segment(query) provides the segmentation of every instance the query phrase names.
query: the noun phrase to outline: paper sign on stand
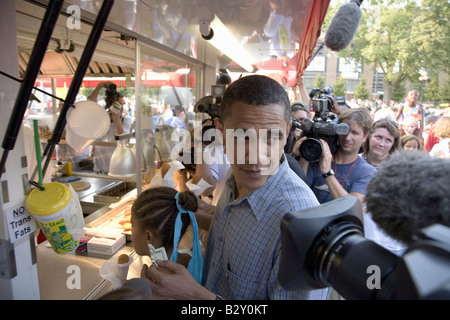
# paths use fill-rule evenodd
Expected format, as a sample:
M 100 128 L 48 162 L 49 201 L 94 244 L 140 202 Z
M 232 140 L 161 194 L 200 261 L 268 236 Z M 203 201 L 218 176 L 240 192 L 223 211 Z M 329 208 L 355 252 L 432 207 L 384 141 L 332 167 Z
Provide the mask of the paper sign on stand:
M 12 209 L 7 211 L 6 212 L 6 217 L 7 225 L 11 243 L 13 243 L 18 240 L 32 233 L 36 230 L 36 224 L 34 220 L 23 204 L 22 204 Z

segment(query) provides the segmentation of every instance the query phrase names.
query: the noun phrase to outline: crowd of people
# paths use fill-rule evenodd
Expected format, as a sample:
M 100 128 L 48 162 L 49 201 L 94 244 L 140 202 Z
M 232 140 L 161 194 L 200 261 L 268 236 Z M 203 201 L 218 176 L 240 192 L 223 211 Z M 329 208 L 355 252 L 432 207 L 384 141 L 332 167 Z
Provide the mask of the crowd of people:
M 213 177 L 213 189 L 220 184 L 220 191 L 213 194 L 214 205 L 206 204 L 189 190 L 174 190 L 167 186 L 146 190 L 139 195 L 132 208 L 133 244 L 138 254 L 149 255 L 149 246 L 164 247 L 172 258 L 143 266 L 141 276 L 155 297 L 162 299 L 330 299 L 330 288 L 289 292 L 276 281 L 280 267 L 281 248 L 280 221 L 286 213 L 304 210 L 350 194 L 359 199 L 364 210 L 365 236 L 399 255 L 404 251 L 406 245 L 390 237 L 373 221 L 365 203 L 367 186 L 378 169 L 391 155 L 413 149 L 449 160 L 450 114 L 432 118 L 427 117 L 416 103 L 417 95 L 415 91 L 408 92 L 404 108 L 393 114 L 383 107 L 383 117 L 374 119 L 374 114 L 364 108 L 350 108 L 345 110 L 333 101 L 332 111 L 336 114 L 338 123 L 346 123 L 350 129 L 347 135 L 339 135 L 336 152 L 321 138 L 322 153 L 318 161 L 311 162 L 304 160 L 298 150 L 307 138 L 302 136 L 301 129 L 291 130 L 293 117 L 301 124 L 314 116 L 305 102 L 291 104 L 283 87 L 268 77 L 255 75 L 241 78 L 228 86 L 221 103 L 220 117 L 211 120 L 224 139 L 220 155 L 228 160 L 220 164 L 227 173 L 217 174 L 218 167 L 203 164 L 196 170 L 197 180 L 203 175 Z M 198 237 L 201 228 L 208 231 L 208 237 L 202 249 L 201 264 L 202 275 L 198 277 Z M 295 144 L 289 155 L 284 148 L 290 135 L 295 135 Z M 252 133 L 242 136 L 230 134 L 239 131 Z M 196 269 L 188 262 L 195 261 Z M 206 147 L 201 152 L 210 152 Z

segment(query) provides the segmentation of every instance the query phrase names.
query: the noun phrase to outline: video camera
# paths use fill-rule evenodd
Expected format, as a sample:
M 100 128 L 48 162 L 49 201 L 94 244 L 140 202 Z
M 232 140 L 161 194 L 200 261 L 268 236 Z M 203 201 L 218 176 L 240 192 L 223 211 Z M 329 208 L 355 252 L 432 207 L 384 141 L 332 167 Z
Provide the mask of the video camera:
M 321 139 L 325 140 L 328 144 L 332 154 L 337 151 L 339 135 L 347 135 L 350 131 L 350 126 L 345 123 L 338 124 L 332 121 L 335 118 L 329 116 L 329 112 L 332 108 L 333 102 L 327 95 L 332 95 L 333 90 L 332 87 L 328 87 L 322 90 L 316 88 L 311 91 L 310 96 L 312 99 L 312 108 L 315 113 L 314 120 L 306 119 L 300 128 L 302 131 L 302 137 L 304 136 L 308 138 L 300 145 L 299 152 L 302 158 L 310 162 L 314 162 L 318 161 L 322 154 L 322 144 L 320 140 Z M 345 101 L 345 97 L 340 97 L 340 101 Z
M 111 82 L 107 85 L 105 93 L 105 102 L 108 104 L 106 105 L 111 105 L 118 97 L 119 95 L 116 84 L 115 84 Z
M 414 242 L 402 257 L 396 255 L 364 237 L 362 219 L 362 208 L 359 200 L 350 194 L 315 207 L 298 212 L 290 213 L 284 216 L 281 222 L 281 260 L 278 280 L 284 289 L 292 291 L 318 289 L 332 286 L 345 299 L 450 299 L 450 228 L 439 224 L 435 224 L 423 229 L 421 237 Z
M 213 122 L 215 118 L 220 118 L 220 106 L 221 100 L 225 91 L 225 85 L 212 85 L 211 90 L 212 94 L 210 96 L 206 96 L 202 98 L 195 104 L 194 108 L 194 112 L 198 112 L 207 113 L 210 117 Z M 204 137 L 206 132 L 210 129 L 215 129 L 214 123 L 213 125 L 202 127 L 202 137 Z M 206 145 L 210 144 L 212 141 L 203 140 L 203 143 Z
M 210 96 L 206 96 L 202 98 L 195 104 L 194 108 L 194 112 L 201 112 L 206 113 L 210 116 L 213 121 L 215 117 L 216 118 L 220 118 L 220 103 L 222 98 L 225 91 L 225 85 L 212 85 L 211 90 L 212 94 Z
M 315 88 L 311 91 L 309 95 L 312 100 L 312 109 L 315 113 L 315 118 L 320 118 L 324 120 L 335 118 L 328 115 L 333 106 L 333 101 L 329 97 L 329 96 L 333 97 L 336 102 L 341 105 L 345 104 L 345 96 L 334 97 L 333 92 L 333 87 L 326 87 L 323 89 Z

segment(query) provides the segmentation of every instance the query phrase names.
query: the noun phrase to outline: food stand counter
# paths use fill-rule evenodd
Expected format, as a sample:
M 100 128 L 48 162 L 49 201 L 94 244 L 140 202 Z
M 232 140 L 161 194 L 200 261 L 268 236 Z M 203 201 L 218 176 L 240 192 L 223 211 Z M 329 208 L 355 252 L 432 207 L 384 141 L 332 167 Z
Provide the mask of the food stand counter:
M 55 253 L 46 240 L 38 245 L 36 249 L 40 294 L 41 299 L 46 300 L 60 299 L 67 300 L 96 299 L 112 289 L 111 283 L 100 276 L 99 272 L 102 264 L 108 261 L 113 257 L 124 253 L 132 257 L 134 261 L 130 267 L 128 278 L 139 277 L 141 268 L 143 262 L 143 258 L 136 255 L 129 237 L 127 235 L 127 242 L 116 252 L 112 255 L 103 255 L 80 252 L 75 251 L 68 254 L 62 255 Z M 127 193 L 119 202 L 112 205 L 104 204 L 101 208 L 90 214 L 85 219 L 85 226 L 95 225 L 97 221 L 105 220 L 105 217 L 121 208 L 122 203 L 129 203 L 136 191 Z M 104 190 L 116 182 L 114 180 L 104 181 L 109 179 L 89 178 L 83 177 L 81 181 L 88 181 L 92 182 L 91 191 L 87 190 L 78 193 L 82 201 L 91 197 L 100 190 Z

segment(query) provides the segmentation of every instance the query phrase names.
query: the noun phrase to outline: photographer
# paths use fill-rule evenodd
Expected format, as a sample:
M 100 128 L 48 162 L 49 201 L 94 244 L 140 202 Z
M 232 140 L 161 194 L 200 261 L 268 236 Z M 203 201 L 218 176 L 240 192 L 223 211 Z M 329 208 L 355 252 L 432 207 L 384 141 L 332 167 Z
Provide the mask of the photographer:
M 310 112 L 309 107 L 305 102 L 299 101 L 298 102 L 294 102 L 291 106 L 291 116 L 293 121 L 298 121 L 299 124 L 303 124 L 306 119 L 310 119 Z M 302 132 L 300 128 L 295 128 L 295 129 L 292 133 L 296 139 L 300 138 Z
M 364 109 L 349 109 L 341 112 L 336 110 L 338 108 L 337 104 L 333 103 L 336 113 L 339 113 L 338 123 L 347 123 L 350 127 L 350 132 L 346 135 L 339 135 L 337 151 L 332 155 L 329 144 L 323 139 L 320 139 L 322 146 L 322 154 L 317 163 L 311 163 L 300 157 L 299 150 L 301 145 L 307 138 L 303 137 L 295 144 L 293 153 L 296 157 L 307 175 L 307 182 L 321 204 L 348 194 L 354 195 L 363 203 L 366 187 L 369 181 L 376 169 L 358 155 L 360 148 L 370 132 L 372 121 L 370 114 Z
M 103 81 L 98 83 L 98 84 L 91 94 L 88 96 L 88 100 L 96 102 L 101 89 L 106 89 L 105 94 L 105 109 L 109 112 L 111 122 L 110 127 L 106 135 L 102 138 L 100 140 L 104 142 L 115 142 L 114 136 L 122 134 L 130 133 L 133 123 L 132 118 L 127 115 L 123 116 L 123 106 L 125 103 L 123 95 L 117 92 L 115 83 L 108 81 Z M 100 146 L 96 145 L 94 151 L 94 171 L 103 174 L 108 174 L 110 161 L 116 147 L 114 146 Z

